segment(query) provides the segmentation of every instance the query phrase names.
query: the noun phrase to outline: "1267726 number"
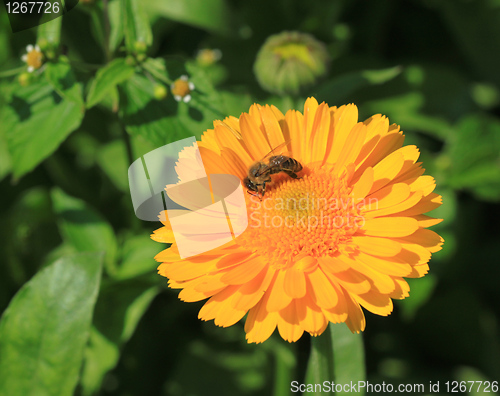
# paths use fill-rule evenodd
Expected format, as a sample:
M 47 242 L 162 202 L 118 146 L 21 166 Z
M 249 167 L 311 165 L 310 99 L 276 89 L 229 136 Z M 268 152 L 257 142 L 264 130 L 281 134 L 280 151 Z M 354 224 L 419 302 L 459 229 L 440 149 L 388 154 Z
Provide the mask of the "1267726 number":
M 7 13 L 12 14 L 32 14 L 34 13 L 39 14 L 46 13 L 44 14 L 52 13 L 59 14 L 60 10 L 59 2 L 57 1 L 52 2 L 48 1 L 30 1 L 28 2 L 10 2 L 6 3 Z
M 464 393 L 468 391 L 470 394 L 474 391 L 478 393 L 487 393 L 491 392 L 494 393 L 498 392 L 499 388 L 498 381 L 459 381 L 445 381 L 446 389 L 446 393 Z

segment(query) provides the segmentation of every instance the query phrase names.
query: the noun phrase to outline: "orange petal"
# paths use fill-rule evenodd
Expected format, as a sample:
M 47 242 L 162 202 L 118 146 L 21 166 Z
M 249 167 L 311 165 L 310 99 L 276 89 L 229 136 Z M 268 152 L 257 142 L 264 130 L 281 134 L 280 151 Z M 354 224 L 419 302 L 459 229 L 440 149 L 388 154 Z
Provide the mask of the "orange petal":
M 372 167 L 368 167 L 363 173 L 359 179 L 355 184 L 351 193 L 357 204 L 360 199 L 364 198 L 368 195 L 372 188 L 374 180 L 374 171 Z
M 336 163 L 334 168 L 334 172 L 341 172 L 345 166 L 353 162 L 357 157 L 362 148 L 362 146 L 366 136 L 366 126 L 360 122 L 354 126 L 347 138 L 343 148 Z
M 227 174 L 227 169 L 224 167 L 221 156 L 217 153 L 211 150 L 204 147 L 199 147 L 200 154 L 207 174 Z M 220 154 L 220 148 L 219 151 Z
M 435 193 L 431 193 L 424 197 L 415 205 L 411 208 L 399 213 L 398 215 L 407 216 L 412 216 L 426 213 L 435 209 L 442 205 L 442 196 Z
M 426 229 L 420 229 L 413 233 L 412 235 L 397 239 L 404 244 L 415 244 L 424 247 L 433 253 L 441 250 L 441 247 L 444 242 L 444 239 L 434 231 Z
M 358 260 L 356 258 L 352 259 L 342 254 L 339 258 L 349 264 L 355 270 L 362 275 L 367 278 L 380 293 L 388 294 L 394 291 L 394 283 L 391 277 L 387 275 L 374 270 L 369 266 Z
M 269 143 L 266 137 L 255 122 L 253 118 L 249 114 L 243 113 L 240 117 L 240 125 L 242 137 L 246 144 L 248 151 L 252 157 L 253 161 L 259 161 L 267 154 L 271 151 L 272 147 L 270 147 Z
M 352 295 L 353 298 L 362 306 L 369 311 L 378 315 L 385 316 L 389 315 L 393 309 L 393 304 L 391 299 L 388 295 L 382 294 L 376 291 L 371 291 L 367 293 L 362 295 Z
M 326 274 L 332 282 L 334 284 L 339 284 L 348 291 L 352 293 L 359 294 L 365 293 L 370 290 L 371 286 L 368 280 L 358 272 L 351 268 L 346 271 L 333 274 Z
M 301 270 L 299 270 L 294 266 L 285 271 L 284 286 L 284 290 L 290 297 L 295 298 L 302 298 L 306 293 L 306 281 L 304 272 Z
M 157 242 L 166 243 L 174 243 L 175 241 L 174 235 L 173 231 L 169 228 L 167 227 L 163 227 L 161 228 L 156 230 L 150 235 L 151 239 Z
M 400 276 L 400 277 L 409 275 L 412 271 L 412 267 L 408 264 L 401 261 L 397 261 L 397 258 L 385 259 L 363 253 L 359 253 L 358 260 L 359 260 L 368 265 L 375 270 L 388 275 L 393 276 Z
M 248 169 L 252 162 L 247 163 L 245 164 L 241 159 L 235 152 L 228 148 L 223 148 L 221 151 L 221 156 L 223 164 L 224 169 L 227 169 L 227 173 L 234 175 L 240 178 L 240 179 L 244 179 L 248 174 Z
M 366 320 L 364 314 L 357 301 L 355 301 L 347 291 L 343 290 L 345 298 L 348 311 L 348 316 L 346 320 L 346 324 L 353 333 L 358 333 L 364 330 L 366 325 Z
M 359 229 L 366 235 L 384 237 L 402 237 L 413 234 L 418 228 L 418 222 L 414 219 L 407 217 L 383 217 L 381 218 L 367 219 L 364 225 Z
M 374 181 L 370 194 L 380 189 L 392 181 L 402 168 L 404 162 L 404 158 L 402 154 L 396 151 L 383 159 L 378 164 L 374 166 Z
M 291 110 L 286 113 L 285 118 L 288 131 L 290 138 L 290 144 L 292 153 L 294 157 L 300 161 L 303 161 L 303 152 L 306 152 L 308 147 L 308 142 L 303 131 L 303 116 L 299 111 Z
M 254 161 L 249 154 L 249 152 L 244 144 L 244 141 L 236 137 L 235 134 L 228 125 L 223 122 L 214 123 L 215 136 L 218 146 L 221 148 L 229 149 L 236 153 L 238 157 L 242 162 L 248 166 Z
M 253 256 L 238 265 L 233 267 L 226 273 L 222 276 L 221 281 L 227 284 L 236 285 L 245 283 L 250 281 L 257 276 L 262 269 L 267 266 L 267 262 L 260 256 Z
M 390 297 L 394 299 L 403 299 L 409 296 L 409 294 L 410 288 L 408 284 L 403 278 L 396 277 L 392 279 L 395 281 L 396 288 L 394 292 L 390 294 Z
M 353 104 L 352 104 L 342 106 L 335 111 L 333 115 L 333 125 L 334 129 L 333 142 L 330 152 L 327 157 L 327 162 L 332 164 L 337 162 L 344 147 L 346 141 L 353 128 L 358 123 L 358 108 Z
M 368 212 L 366 215 L 370 217 L 378 217 L 391 215 L 395 215 L 399 214 L 404 211 L 415 206 L 421 200 L 423 195 L 422 191 L 415 191 L 405 200 L 395 205 Z
M 278 120 L 275 113 L 272 108 L 268 105 L 259 108 L 260 115 L 262 124 L 264 126 L 266 134 L 270 144 L 271 148 L 277 147 L 286 141 L 285 140 Z M 279 119 L 284 119 L 284 117 L 281 113 L 281 118 Z
M 406 200 L 410 195 L 410 187 L 406 183 L 402 183 L 392 184 L 392 183 L 370 195 L 367 198 L 375 199 L 370 201 L 370 206 L 365 210 L 377 210 L 385 208 L 390 207 Z M 373 204 L 375 201 L 376 205 Z
M 292 299 L 284 290 L 284 280 L 286 272 L 285 270 L 279 270 L 276 274 L 272 281 L 266 294 L 270 293 L 267 302 L 266 308 L 268 312 L 273 312 L 278 311 L 288 306 Z
M 302 319 L 299 318 L 301 327 L 306 331 L 312 335 L 315 336 L 322 334 L 327 327 L 328 323 L 321 309 L 314 302 L 308 294 L 304 298 L 297 302 L 297 306 L 299 306 L 305 310 L 305 315 Z
M 266 266 L 256 277 L 249 282 L 240 286 L 239 290 L 234 294 L 233 301 L 233 307 L 236 309 L 242 309 L 247 310 L 253 307 L 261 300 L 275 274 L 275 270 Z
M 330 281 L 319 267 L 316 270 L 307 274 L 308 286 L 308 290 L 310 290 L 313 300 L 318 306 L 323 308 L 328 309 L 332 308 L 337 305 L 338 301 L 338 296 Z
M 261 301 L 249 311 L 245 324 L 246 339 L 250 343 L 261 343 L 268 339 L 274 331 L 277 325 L 279 313 L 277 312 L 268 312 L 266 308 L 268 298 L 266 293 Z
M 352 241 L 357 245 L 361 252 L 373 255 L 385 257 L 391 257 L 397 255 L 401 250 L 401 245 L 393 240 L 388 238 L 381 238 L 366 236 L 353 236 Z
M 293 300 L 286 308 L 282 309 L 279 313 L 277 326 L 280 334 L 283 339 L 289 342 L 294 342 L 298 340 L 303 334 L 304 330 L 300 324 L 299 317 L 298 309 L 296 303 L 297 300 Z M 304 314 L 305 316 L 305 309 Z
M 335 257 L 318 257 L 317 259 L 320 266 L 322 270 L 326 273 L 326 272 L 335 273 L 339 272 L 344 271 L 350 268 L 349 265 Z
M 326 103 L 322 103 L 317 109 L 311 132 L 310 141 L 310 156 L 306 162 L 324 161 L 329 138 L 330 121 L 331 119 L 329 108 Z
M 402 146 L 404 141 L 404 135 L 398 132 L 391 132 L 377 140 L 376 141 L 376 145 L 372 148 L 370 153 L 364 159 L 360 159 L 361 155 L 365 155 L 364 148 L 361 150 L 360 155 L 356 161 L 356 172 L 353 178 L 355 180 L 363 173 L 366 168 L 373 167 L 390 154 Z M 365 143 L 366 146 L 369 143 Z
M 222 303 L 232 296 L 237 289 L 237 286 L 229 286 L 222 291 L 211 297 L 204 305 L 200 310 L 198 316 L 199 319 L 206 321 L 214 319 L 223 307 Z

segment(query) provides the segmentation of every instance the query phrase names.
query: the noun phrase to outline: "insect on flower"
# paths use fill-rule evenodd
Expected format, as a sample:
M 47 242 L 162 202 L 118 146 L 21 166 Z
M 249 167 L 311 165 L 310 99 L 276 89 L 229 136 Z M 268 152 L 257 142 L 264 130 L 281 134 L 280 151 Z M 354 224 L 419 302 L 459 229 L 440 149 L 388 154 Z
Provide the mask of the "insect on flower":
M 262 159 L 251 166 L 248 170 L 248 175 L 243 181 L 243 183 L 246 187 L 249 194 L 257 196 L 262 200 L 266 190 L 266 183 L 272 182 L 271 175 L 282 172 L 294 179 L 299 179 L 297 172 L 300 172 L 303 168 L 300 162 L 291 157 L 281 154 L 276 154 L 277 151 L 286 146 L 289 142 L 285 142 L 272 150 Z M 250 193 L 252 191 L 258 194 Z

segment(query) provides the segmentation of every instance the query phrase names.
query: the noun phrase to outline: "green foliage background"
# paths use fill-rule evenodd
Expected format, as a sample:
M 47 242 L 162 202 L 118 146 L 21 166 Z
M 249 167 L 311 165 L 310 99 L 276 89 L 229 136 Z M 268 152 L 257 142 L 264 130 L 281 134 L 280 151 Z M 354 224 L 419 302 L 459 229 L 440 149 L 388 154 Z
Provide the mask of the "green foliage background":
M 417 144 L 427 173 L 434 176 L 445 203 L 433 214 L 445 220 L 435 228 L 445 239 L 444 249 L 433 256 L 428 276 L 410 282 L 411 298 L 396 302 L 394 313 L 386 319 L 368 313 L 364 341 L 367 379 L 373 383 L 408 384 L 441 381 L 441 394 L 446 394 L 444 381 L 500 381 L 499 305 L 500 139 L 500 2 L 496 0 L 320 1 L 268 0 L 97 0 L 89 5 L 81 2 L 71 13 L 37 28 L 12 35 L 5 9 L 0 5 L 0 310 L 0 395 L 209 395 L 290 395 L 290 380 L 304 381 L 311 347 L 308 335 L 292 346 L 275 336 L 261 345 L 246 345 L 242 322 L 226 330 L 196 319 L 202 303 L 182 304 L 157 274 L 153 256 L 163 248 L 148 238 L 157 225 L 139 221 L 134 215 L 128 190 L 127 171 L 130 161 L 163 144 L 193 135 L 198 137 L 216 119 L 245 112 L 252 103 L 274 103 L 284 112 L 290 108 L 301 109 L 305 98 L 311 95 L 334 106 L 356 102 L 362 120 L 376 113 L 386 114 L 406 132 L 406 144 Z M 333 61 L 328 76 L 298 98 L 271 96 L 259 88 L 251 68 L 258 50 L 268 36 L 286 30 L 307 31 L 326 44 Z M 47 44 L 49 61 L 28 86 L 21 86 L 17 77 L 26 70 L 20 59 L 27 44 Z M 162 100 L 154 98 L 155 86 L 168 83 L 186 73 L 197 87 L 189 104 L 175 102 L 171 94 Z M 336 367 L 362 367 L 362 356 L 356 348 L 334 354 Z M 203 66 L 194 57 L 200 48 L 219 48 L 224 55 L 218 63 Z M 334 349 L 342 341 L 344 325 L 332 326 Z M 350 370 L 336 377 L 347 382 Z

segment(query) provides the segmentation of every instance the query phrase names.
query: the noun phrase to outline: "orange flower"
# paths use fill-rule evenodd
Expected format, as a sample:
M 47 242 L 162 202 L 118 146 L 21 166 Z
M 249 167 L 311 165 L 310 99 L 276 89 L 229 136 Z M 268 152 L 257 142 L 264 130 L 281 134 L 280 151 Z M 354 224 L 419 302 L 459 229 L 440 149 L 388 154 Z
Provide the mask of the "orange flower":
M 358 123 L 358 109 L 352 104 L 336 108 L 309 98 L 304 104 L 304 114 L 290 109 L 285 116 L 274 106 L 252 105 L 248 113 L 214 122 L 214 129 L 206 130 L 199 143 L 201 157 L 208 174 L 222 173 L 235 175 L 243 180 L 252 164 L 260 160 L 275 147 L 287 145 L 287 155 L 301 162 L 303 169 L 296 180 L 283 173 L 272 175 L 273 182 L 267 185 L 262 201 L 251 195 L 247 195 L 248 228 L 239 236 L 220 248 L 184 260 L 180 258 L 168 219 L 152 236 L 153 240 L 174 245 L 156 256 L 159 273 L 168 278 L 170 288 L 182 289 L 178 297 L 187 303 L 210 298 L 199 312 L 199 319 L 214 320 L 216 325 L 224 327 L 231 326 L 248 314 L 245 325 L 248 342 L 260 343 L 266 340 L 277 327 L 281 336 L 289 342 L 298 340 L 305 331 L 314 336 L 320 335 L 330 322 L 336 323 L 345 322 L 354 333 L 365 329 L 364 309 L 384 317 L 392 312 L 392 299 L 403 299 L 409 295 L 409 287 L 404 278 L 423 277 L 428 271 L 428 262 L 433 252 L 440 250 L 444 239 L 427 228 L 442 221 L 423 214 L 441 205 L 441 196 L 433 192 L 436 183 L 432 177 L 423 175 L 424 170 L 418 162 L 419 152 L 416 146 L 403 146 L 404 136 L 397 125 L 391 125 L 385 116 L 377 115 Z

